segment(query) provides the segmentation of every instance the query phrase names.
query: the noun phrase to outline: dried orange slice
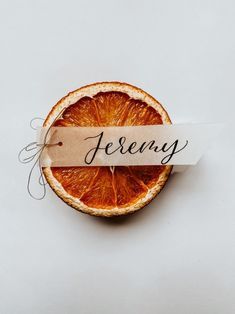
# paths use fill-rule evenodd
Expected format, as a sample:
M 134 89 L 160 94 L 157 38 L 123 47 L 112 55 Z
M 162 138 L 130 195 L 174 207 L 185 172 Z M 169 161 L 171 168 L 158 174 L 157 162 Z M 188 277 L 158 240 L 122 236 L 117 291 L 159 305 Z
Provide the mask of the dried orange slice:
M 161 190 L 165 184 L 173 166 L 132 166 L 126 167 L 122 166 L 110 167 L 47 167 L 43 169 L 45 177 L 51 187 L 59 197 L 74 208 L 88 214 L 107 217 L 128 214 L 136 211 L 148 204 Z M 57 126 L 121 126 L 167 124 L 171 124 L 170 118 L 160 103 L 148 94 L 142 90 L 129 84 L 117 82 L 104 82 L 88 85 L 80 88 L 70 93 L 59 101 L 52 109 L 44 122 L 44 126 L 48 127 L 52 125 Z

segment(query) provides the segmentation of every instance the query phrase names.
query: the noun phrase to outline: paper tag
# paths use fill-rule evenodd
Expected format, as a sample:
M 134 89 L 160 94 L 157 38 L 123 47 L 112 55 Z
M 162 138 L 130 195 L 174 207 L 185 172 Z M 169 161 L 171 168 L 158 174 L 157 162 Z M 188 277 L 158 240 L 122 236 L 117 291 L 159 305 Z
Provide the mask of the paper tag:
M 46 143 L 40 161 L 42 167 L 51 166 L 116 166 L 139 165 L 195 165 L 202 155 L 210 141 L 216 136 L 223 125 L 217 124 L 177 124 L 173 125 L 159 125 L 137 126 L 109 127 L 62 127 L 40 128 L 37 141 L 41 144 Z M 58 143 L 62 145 L 55 145 Z

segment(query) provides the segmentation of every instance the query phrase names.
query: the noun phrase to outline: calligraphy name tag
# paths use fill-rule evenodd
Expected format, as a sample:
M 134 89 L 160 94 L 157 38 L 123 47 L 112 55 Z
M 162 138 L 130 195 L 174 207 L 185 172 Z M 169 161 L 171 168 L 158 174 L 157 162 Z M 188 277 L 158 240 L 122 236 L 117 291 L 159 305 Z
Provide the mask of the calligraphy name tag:
M 111 127 L 61 127 L 41 128 L 38 134 L 38 144 L 46 144 L 41 157 L 41 166 L 96 166 L 141 165 L 193 165 L 197 163 L 207 146 L 220 129 L 222 125 L 216 124 L 177 124 L 173 125 L 159 125 L 137 126 Z M 48 144 L 60 143 L 60 145 L 48 145 Z

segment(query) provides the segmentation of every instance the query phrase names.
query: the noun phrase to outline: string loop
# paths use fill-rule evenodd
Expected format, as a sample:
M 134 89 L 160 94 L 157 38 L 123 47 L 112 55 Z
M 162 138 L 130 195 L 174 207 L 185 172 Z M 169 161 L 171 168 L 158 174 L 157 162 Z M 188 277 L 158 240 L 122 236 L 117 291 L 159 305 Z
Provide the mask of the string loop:
M 28 144 L 21 149 L 18 154 L 18 161 L 23 164 L 27 164 L 33 162 L 31 169 L 30 169 L 27 181 L 27 191 L 31 197 L 37 200 L 41 200 L 45 197 L 46 193 L 46 185 L 47 183 L 45 179 L 40 161 L 41 156 L 45 147 L 57 146 L 61 146 L 64 144 L 60 141 L 56 143 L 48 143 L 47 139 L 49 132 L 55 121 L 58 119 L 65 109 L 65 107 L 55 118 L 46 132 L 43 143 L 39 143 L 35 141 Z M 34 195 L 31 189 L 31 182 L 33 173 L 38 166 L 39 170 L 39 176 L 37 181 L 39 185 L 43 187 L 42 195 L 38 197 Z M 36 131 L 39 127 L 43 127 L 44 119 L 40 117 L 34 117 L 30 122 L 30 128 Z M 36 121 L 39 125 L 35 125 Z

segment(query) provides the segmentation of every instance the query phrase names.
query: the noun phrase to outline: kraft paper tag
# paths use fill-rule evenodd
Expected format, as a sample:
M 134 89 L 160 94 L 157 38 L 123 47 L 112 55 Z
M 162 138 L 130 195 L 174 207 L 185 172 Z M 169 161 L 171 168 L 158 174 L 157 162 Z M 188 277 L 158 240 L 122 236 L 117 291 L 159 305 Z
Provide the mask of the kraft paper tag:
M 41 156 L 40 162 L 42 167 L 69 166 L 116 166 L 139 165 L 176 165 L 183 166 L 196 164 L 210 142 L 218 133 L 221 130 L 222 124 L 177 124 L 173 125 L 159 125 L 137 126 L 107 127 L 61 127 L 41 128 L 38 131 L 38 143 L 46 145 Z M 178 167 L 180 170 L 185 167 Z

